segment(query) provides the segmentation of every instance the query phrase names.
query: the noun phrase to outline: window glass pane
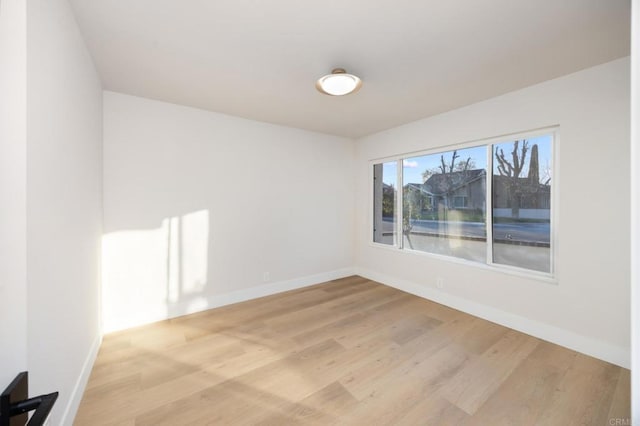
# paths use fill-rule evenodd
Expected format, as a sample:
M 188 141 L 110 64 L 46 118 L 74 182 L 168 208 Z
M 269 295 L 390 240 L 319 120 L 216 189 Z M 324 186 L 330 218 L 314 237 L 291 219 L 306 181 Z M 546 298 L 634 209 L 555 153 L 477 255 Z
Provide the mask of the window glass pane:
M 487 147 L 481 146 L 404 159 L 403 166 L 403 246 L 410 249 L 452 256 L 486 263 L 486 189 Z
M 397 186 L 397 162 L 374 164 L 374 200 L 373 237 L 373 241 L 379 243 L 392 245 L 396 244 L 396 223 L 397 219 L 396 208 Z
M 505 142 L 493 146 L 493 175 L 492 179 L 493 205 L 493 262 L 544 272 L 551 272 L 550 232 L 552 176 L 552 134 Z

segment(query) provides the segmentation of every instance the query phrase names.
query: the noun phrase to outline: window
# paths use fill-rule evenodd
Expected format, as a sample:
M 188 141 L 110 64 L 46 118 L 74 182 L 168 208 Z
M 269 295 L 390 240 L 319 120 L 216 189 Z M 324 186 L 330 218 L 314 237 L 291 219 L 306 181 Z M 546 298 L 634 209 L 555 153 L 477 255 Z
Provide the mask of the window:
M 379 243 L 390 245 L 396 245 L 396 226 L 397 168 L 396 162 L 388 162 L 374 165 L 374 200 L 373 241 Z
M 493 263 L 501 264 L 550 273 L 551 267 L 550 241 L 551 237 L 551 221 L 552 135 L 543 135 L 537 137 L 517 139 L 493 145 L 493 174 L 492 178 L 493 196 Z
M 491 143 L 433 152 L 374 164 L 373 241 L 400 249 L 450 256 L 503 268 L 513 268 L 547 274 L 552 274 L 552 171 L 554 132 L 548 131 L 498 140 Z
M 486 258 L 486 228 L 485 217 L 486 195 L 486 172 L 487 152 L 485 146 L 480 146 L 403 159 L 403 247 L 414 250 L 447 255 L 484 262 Z
M 467 197 L 465 196 L 454 196 L 453 203 L 453 207 L 456 208 L 466 208 L 467 206 Z

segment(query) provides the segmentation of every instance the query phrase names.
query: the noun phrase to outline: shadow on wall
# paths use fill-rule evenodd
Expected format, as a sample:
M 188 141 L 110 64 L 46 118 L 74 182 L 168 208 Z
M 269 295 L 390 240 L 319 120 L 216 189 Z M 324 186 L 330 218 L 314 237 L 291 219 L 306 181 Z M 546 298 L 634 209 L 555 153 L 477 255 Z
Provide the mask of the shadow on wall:
M 159 228 L 148 230 L 133 230 L 112 232 L 103 236 L 102 247 L 103 252 L 102 269 L 102 311 L 104 332 L 115 331 L 187 313 L 199 311 L 207 308 L 207 299 L 201 295 L 207 283 L 209 224 L 209 210 L 201 210 L 189 214 L 163 219 Z

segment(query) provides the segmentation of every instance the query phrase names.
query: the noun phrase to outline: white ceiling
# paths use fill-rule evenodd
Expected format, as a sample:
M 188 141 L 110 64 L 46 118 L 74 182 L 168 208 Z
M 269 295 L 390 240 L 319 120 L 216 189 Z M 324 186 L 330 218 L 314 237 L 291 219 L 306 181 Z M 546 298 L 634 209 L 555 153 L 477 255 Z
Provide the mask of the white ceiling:
M 70 0 L 106 89 L 258 120 L 348 137 L 359 137 L 629 55 L 630 0 L 329 0 L 319 1 L 287 0 Z M 333 98 L 316 92 L 315 80 L 338 66 L 363 78 L 363 89 L 351 96 Z

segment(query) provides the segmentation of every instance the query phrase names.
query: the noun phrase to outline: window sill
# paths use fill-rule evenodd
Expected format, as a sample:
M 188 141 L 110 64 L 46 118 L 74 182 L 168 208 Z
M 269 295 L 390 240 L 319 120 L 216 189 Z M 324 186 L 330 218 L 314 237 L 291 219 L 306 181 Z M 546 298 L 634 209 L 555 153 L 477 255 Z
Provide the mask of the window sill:
M 400 254 L 405 253 L 415 256 L 428 258 L 485 270 L 519 277 L 554 285 L 558 285 L 559 283 L 556 275 L 549 274 L 542 272 L 538 272 L 505 265 L 487 264 L 465 259 L 439 254 L 404 248 L 401 249 L 394 245 L 388 245 L 369 241 L 369 246 L 377 249 L 381 249 Z

